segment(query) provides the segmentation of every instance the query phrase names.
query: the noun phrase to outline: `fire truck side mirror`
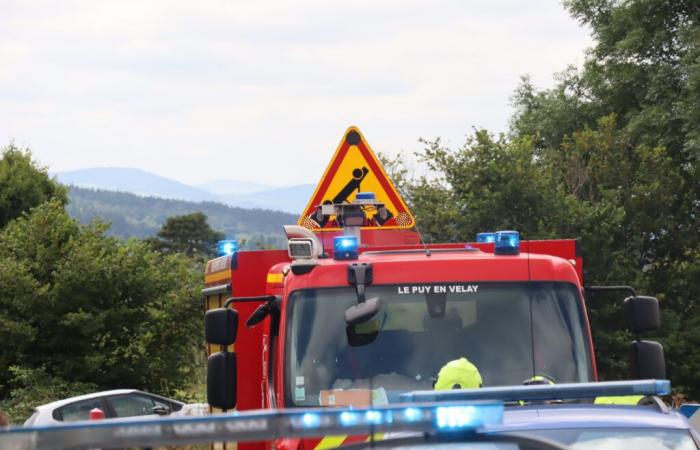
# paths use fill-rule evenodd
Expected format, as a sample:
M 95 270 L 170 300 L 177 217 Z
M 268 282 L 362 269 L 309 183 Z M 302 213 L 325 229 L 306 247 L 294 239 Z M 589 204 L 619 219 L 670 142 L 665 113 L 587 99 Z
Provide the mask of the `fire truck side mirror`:
M 356 325 L 350 325 L 346 326 L 346 334 L 348 343 L 351 347 L 355 347 L 368 345 L 375 341 L 379 334 L 380 326 L 378 320 L 372 320 Z
M 642 340 L 640 341 L 634 341 L 631 345 L 631 370 L 633 379 L 666 379 L 665 363 L 663 346 L 659 342 Z
M 238 319 L 238 311 L 228 308 L 215 308 L 206 312 L 205 317 L 205 341 L 211 344 L 230 345 L 234 343 L 237 337 Z
M 212 407 L 219 408 L 225 411 L 229 409 L 235 408 L 236 402 L 237 375 L 236 366 L 236 357 L 235 353 L 229 352 L 218 352 L 213 354 L 208 358 L 207 375 L 207 401 Z
M 347 325 L 357 325 L 368 321 L 374 317 L 378 312 L 381 306 L 379 298 L 374 297 L 346 309 L 344 313 L 345 320 Z
M 238 311 L 228 308 L 217 308 L 205 312 L 205 338 L 208 343 L 222 345 L 222 351 L 209 355 L 207 366 L 207 401 L 212 407 L 219 408 L 225 411 L 229 409 L 235 408 L 236 402 L 237 375 L 236 366 L 236 357 L 235 353 L 227 351 L 227 347 L 235 342 L 237 336 L 238 320 Z
M 654 297 L 642 296 L 629 297 L 624 300 L 623 307 L 626 325 L 629 330 L 635 334 L 651 331 L 659 329 L 661 324 L 659 304 L 658 299 Z

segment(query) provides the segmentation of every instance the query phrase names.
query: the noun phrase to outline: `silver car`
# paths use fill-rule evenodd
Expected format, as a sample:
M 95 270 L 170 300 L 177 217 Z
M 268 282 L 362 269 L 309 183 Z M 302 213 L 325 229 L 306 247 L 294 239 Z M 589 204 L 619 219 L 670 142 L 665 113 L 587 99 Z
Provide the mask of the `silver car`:
M 146 418 L 155 418 L 161 416 L 199 415 L 197 411 L 191 410 L 199 405 L 187 405 L 179 401 L 132 389 L 117 389 L 78 396 L 53 402 L 36 407 L 33 414 L 23 425 L 28 426 L 38 426 L 85 420 L 89 420 L 89 412 L 95 408 L 99 408 L 104 412 L 105 418 L 119 418 L 139 416 Z

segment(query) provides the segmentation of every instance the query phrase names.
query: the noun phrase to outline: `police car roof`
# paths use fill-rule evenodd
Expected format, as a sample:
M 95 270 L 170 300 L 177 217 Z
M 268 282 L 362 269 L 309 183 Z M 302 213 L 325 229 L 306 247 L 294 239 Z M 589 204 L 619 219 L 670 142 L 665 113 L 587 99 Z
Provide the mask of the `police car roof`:
M 529 405 L 518 407 L 506 408 L 503 424 L 493 427 L 489 427 L 490 431 L 505 432 L 552 429 L 632 428 L 690 429 L 689 424 L 682 415 L 675 411 L 662 411 L 653 406 L 608 405 L 582 404 L 570 404 L 554 405 Z

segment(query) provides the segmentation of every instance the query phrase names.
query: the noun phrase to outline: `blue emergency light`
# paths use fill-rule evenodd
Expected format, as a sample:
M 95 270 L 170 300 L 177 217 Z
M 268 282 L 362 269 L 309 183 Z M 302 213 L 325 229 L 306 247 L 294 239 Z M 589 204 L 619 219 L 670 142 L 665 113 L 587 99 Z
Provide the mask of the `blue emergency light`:
M 390 405 L 367 408 L 331 408 L 264 410 L 239 412 L 201 416 L 186 416 L 151 419 L 126 418 L 92 422 L 64 423 L 48 426 L 11 427 L 7 432 L 0 432 L 0 448 L 45 449 L 77 447 L 84 448 L 126 448 L 175 445 L 229 441 L 249 442 L 273 440 L 279 438 L 320 437 L 330 435 L 352 435 L 401 432 L 446 434 L 450 433 L 476 432 L 483 427 L 503 424 L 504 406 L 502 402 L 488 401 L 408 405 Z
M 495 242 L 494 253 L 498 255 L 515 255 L 519 254 L 519 244 L 520 240 L 518 231 L 499 231 L 495 233 L 494 244 Z
M 221 240 L 217 242 L 217 256 L 231 255 L 238 251 L 238 242 L 234 239 L 229 240 Z
M 493 243 L 495 240 L 495 233 L 491 232 L 483 232 L 477 234 L 476 241 L 478 243 Z
M 358 258 L 358 241 L 356 236 L 347 235 L 345 236 L 338 236 L 334 238 L 334 260 L 352 260 Z
M 445 431 L 469 430 L 488 425 L 502 424 L 504 408 L 502 402 L 483 402 L 459 403 L 433 406 L 429 405 L 406 406 L 388 406 L 366 409 L 348 409 L 339 411 L 334 409 L 314 410 L 302 413 L 293 412 L 289 413 L 286 429 L 292 433 L 296 430 L 305 433 L 305 429 L 313 429 L 321 433 L 325 427 L 325 434 L 337 433 L 348 434 L 354 431 L 361 431 L 365 427 L 372 427 L 376 430 L 397 431 L 417 429 Z
M 483 409 L 474 405 L 455 405 L 451 406 L 445 406 L 436 408 L 436 424 L 438 429 L 445 430 L 464 430 L 462 429 L 473 427 L 483 421 L 482 417 L 484 413 Z

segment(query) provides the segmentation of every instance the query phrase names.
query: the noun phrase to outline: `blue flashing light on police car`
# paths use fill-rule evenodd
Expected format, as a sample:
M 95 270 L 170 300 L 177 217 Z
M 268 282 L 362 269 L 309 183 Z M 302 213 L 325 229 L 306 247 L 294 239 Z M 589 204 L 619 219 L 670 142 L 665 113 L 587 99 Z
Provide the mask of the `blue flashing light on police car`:
M 231 255 L 238 251 L 238 243 L 234 238 L 229 240 L 221 240 L 217 242 L 217 256 Z
M 302 417 L 302 422 L 303 426 L 310 428 L 317 428 L 320 424 L 321 420 L 319 414 L 315 413 L 307 412 L 309 413 L 304 413 Z
M 495 234 L 494 244 L 495 242 L 494 253 L 500 255 L 518 255 L 520 250 L 519 247 L 520 239 L 518 231 L 498 231 Z
M 359 420 L 358 413 L 351 411 L 343 411 L 339 417 L 339 421 L 341 426 L 352 426 L 357 424 Z
M 504 409 L 502 403 L 476 403 L 465 405 L 450 405 L 437 407 L 431 414 L 438 430 L 445 431 L 467 430 L 472 429 L 489 424 L 499 424 L 503 422 Z
M 385 418 L 383 418 L 381 413 L 373 410 L 368 410 L 370 411 L 366 411 L 365 416 L 367 422 L 373 424 L 387 423 L 391 423 L 392 419 L 391 413 L 387 413 Z
M 436 410 L 436 424 L 439 429 L 462 429 L 468 426 L 473 426 L 474 420 L 478 410 L 474 406 L 469 405 L 465 406 L 454 406 L 438 407 Z
M 350 260 L 358 258 L 358 242 L 357 237 L 349 235 L 344 236 L 338 236 L 334 238 L 334 259 L 339 260 Z
M 406 421 L 411 422 L 419 420 L 421 417 L 421 410 L 417 408 L 413 407 L 407 407 L 403 412 L 404 417 Z
M 224 441 L 254 442 L 282 438 L 299 438 L 332 435 L 350 435 L 401 432 L 448 434 L 477 432 L 481 429 L 503 425 L 504 403 L 489 401 L 485 402 L 414 405 L 388 405 L 369 408 L 345 409 L 336 408 L 314 409 L 303 411 L 294 410 L 246 411 L 233 414 L 215 414 L 199 417 L 180 416 L 166 419 L 146 419 L 137 421 L 117 418 L 106 421 L 35 427 L 30 426 L 13 428 L 7 433 L 0 432 L 0 448 L 45 449 L 76 447 L 65 443 L 78 443 L 80 448 L 105 448 L 111 445 L 122 448 L 145 447 L 155 442 L 165 445 L 178 445 Z
M 477 233 L 476 242 L 479 243 L 493 243 L 495 240 L 495 233 L 491 232 L 480 232 L 482 233 Z

